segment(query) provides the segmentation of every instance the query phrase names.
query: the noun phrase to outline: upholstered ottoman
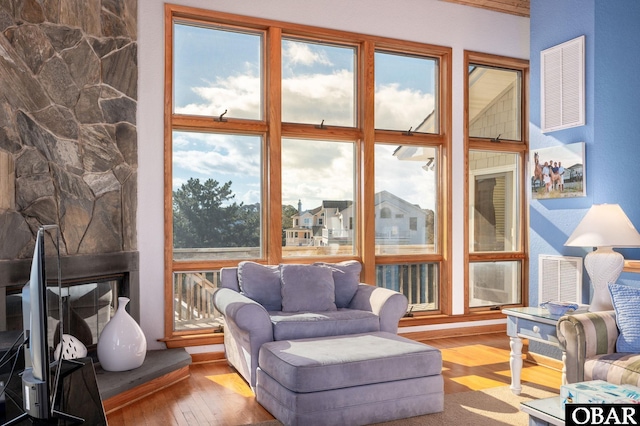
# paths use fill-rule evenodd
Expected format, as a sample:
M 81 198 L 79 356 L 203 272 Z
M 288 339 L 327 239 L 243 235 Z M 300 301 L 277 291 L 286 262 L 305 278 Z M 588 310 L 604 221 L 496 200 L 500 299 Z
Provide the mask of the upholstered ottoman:
M 259 352 L 259 366 L 257 370 L 256 400 L 285 425 L 359 425 L 398 419 L 442 411 L 444 400 L 441 353 L 438 349 L 386 332 L 370 333 L 284 341 L 276 341 L 263 344 Z

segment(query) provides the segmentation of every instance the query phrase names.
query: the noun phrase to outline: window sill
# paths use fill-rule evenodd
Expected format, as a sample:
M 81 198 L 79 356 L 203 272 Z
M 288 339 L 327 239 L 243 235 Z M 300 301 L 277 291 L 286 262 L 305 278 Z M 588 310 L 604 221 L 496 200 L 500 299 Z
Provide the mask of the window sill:
M 501 310 L 492 310 L 490 311 L 484 311 L 472 312 L 468 314 L 460 315 L 416 315 L 412 317 L 402 317 L 399 324 L 399 328 L 426 325 L 448 324 L 464 322 L 492 320 L 505 318 L 505 315 L 501 313 Z
M 208 333 L 204 334 L 184 335 L 164 338 L 158 340 L 166 344 L 167 349 L 209 345 L 222 344 L 224 339 L 224 333 Z
M 636 260 L 625 260 L 624 267 L 623 271 L 626 272 L 636 273 L 640 273 L 640 261 Z

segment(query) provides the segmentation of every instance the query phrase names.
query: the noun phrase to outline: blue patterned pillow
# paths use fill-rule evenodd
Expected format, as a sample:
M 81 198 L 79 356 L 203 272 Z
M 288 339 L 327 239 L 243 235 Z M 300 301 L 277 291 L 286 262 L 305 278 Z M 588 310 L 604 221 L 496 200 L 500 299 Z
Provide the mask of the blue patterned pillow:
M 640 353 L 640 288 L 630 286 L 611 283 L 609 289 L 616 314 L 616 321 L 620 334 L 616 343 L 616 352 L 623 352 Z

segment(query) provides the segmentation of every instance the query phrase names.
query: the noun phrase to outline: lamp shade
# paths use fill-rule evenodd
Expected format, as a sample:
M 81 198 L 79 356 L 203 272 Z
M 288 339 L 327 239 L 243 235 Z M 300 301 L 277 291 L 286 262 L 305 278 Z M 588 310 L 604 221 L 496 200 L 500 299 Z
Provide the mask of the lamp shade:
M 600 204 L 598 205 L 593 205 L 565 243 L 564 246 L 585 247 L 640 247 L 640 235 L 624 212 L 618 204 Z

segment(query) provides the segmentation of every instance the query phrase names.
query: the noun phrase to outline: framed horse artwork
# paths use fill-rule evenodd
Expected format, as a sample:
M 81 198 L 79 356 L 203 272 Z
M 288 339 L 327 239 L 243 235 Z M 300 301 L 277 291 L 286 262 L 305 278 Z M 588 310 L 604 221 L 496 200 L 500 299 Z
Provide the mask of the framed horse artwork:
M 532 199 L 548 199 L 586 196 L 585 173 L 585 142 L 574 143 L 532 150 L 531 160 L 531 170 L 530 177 L 531 181 Z

